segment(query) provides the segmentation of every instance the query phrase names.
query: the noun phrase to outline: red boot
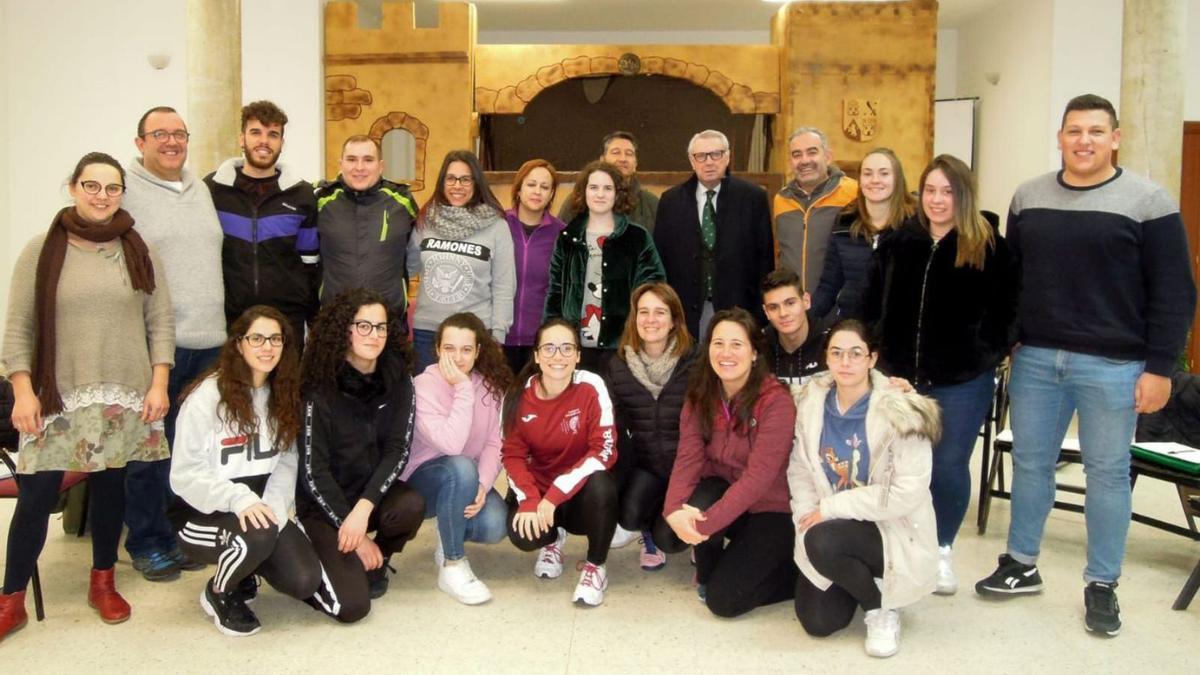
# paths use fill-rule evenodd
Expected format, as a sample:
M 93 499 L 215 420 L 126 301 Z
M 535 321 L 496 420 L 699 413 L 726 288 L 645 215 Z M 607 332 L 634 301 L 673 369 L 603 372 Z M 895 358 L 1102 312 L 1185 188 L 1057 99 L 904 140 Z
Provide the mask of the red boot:
M 131 607 L 116 590 L 114 583 L 114 567 L 107 570 L 91 569 L 90 586 L 88 596 L 88 605 L 97 610 L 105 623 L 114 624 L 126 621 L 131 615 Z
M 9 594 L 0 593 L 0 641 L 10 634 L 25 626 L 27 622 L 27 614 L 25 608 L 25 590 Z

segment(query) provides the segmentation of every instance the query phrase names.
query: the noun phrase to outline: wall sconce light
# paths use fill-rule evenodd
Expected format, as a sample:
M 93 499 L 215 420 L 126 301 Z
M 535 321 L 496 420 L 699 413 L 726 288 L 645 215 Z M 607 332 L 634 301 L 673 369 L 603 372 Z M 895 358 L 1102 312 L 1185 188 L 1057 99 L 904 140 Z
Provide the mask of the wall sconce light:
M 147 62 L 154 70 L 162 70 L 168 67 L 171 61 L 171 54 L 168 52 L 155 52 L 147 55 Z
M 999 72 L 991 71 L 984 73 L 984 79 L 992 85 L 997 85 L 1000 80 L 1001 76 Z

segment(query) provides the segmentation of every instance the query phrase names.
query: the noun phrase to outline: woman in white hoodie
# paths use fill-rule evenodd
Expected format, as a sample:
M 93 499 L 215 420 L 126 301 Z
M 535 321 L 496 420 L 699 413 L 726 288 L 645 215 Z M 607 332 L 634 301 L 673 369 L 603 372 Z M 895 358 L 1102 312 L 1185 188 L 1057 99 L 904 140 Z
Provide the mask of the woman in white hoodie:
M 299 344 L 286 317 L 276 309 L 261 305 L 250 307 L 234 322 L 216 363 L 186 389 L 178 418 L 169 484 L 178 496 L 168 513 L 182 548 L 193 560 L 216 565 L 214 576 L 204 585 L 199 604 L 222 634 L 242 637 L 258 632 L 261 624 L 246 603 L 258 593 L 255 575 L 261 575 L 278 591 L 304 601 L 317 593 L 323 579 L 320 562 L 304 533 L 289 518 L 295 499 L 298 460 L 294 442 L 300 430 Z
M 888 378 L 873 369 L 878 355 L 862 323 L 845 319 L 831 328 L 825 354 L 830 371 L 814 377 L 796 396 L 797 417 L 796 438 L 787 474 L 796 531 L 795 560 L 800 570 L 795 601 L 796 615 L 809 635 L 827 636 L 847 626 L 860 605 L 864 610 L 867 629 L 865 648 L 870 656 L 887 657 L 899 651 L 899 609 L 934 591 L 938 559 L 934 511 L 930 492 L 931 446 L 940 437 L 940 410 L 933 400 L 889 386 Z

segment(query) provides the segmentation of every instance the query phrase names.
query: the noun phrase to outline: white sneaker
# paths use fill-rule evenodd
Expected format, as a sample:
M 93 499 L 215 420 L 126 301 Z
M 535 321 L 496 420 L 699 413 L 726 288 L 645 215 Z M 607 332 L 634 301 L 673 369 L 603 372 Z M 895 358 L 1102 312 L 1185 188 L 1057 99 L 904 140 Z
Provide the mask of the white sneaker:
M 440 539 L 440 533 L 435 524 L 434 530 L 434 549 L 433 551 L 435 566 L 439 571 L 443 568 L 446 560 L 441 540 Z
M 893 609 L 875 609 L 866 612 L 864 620 L 867 630 L 865 642 L 865 651 L 869 656 L 882 658 L 889 657 L 897 653 L 899 648 L 900 622 L 899 610 Z
M 466 557 L 440 568 L 438 576 L 438 588 L 460 602 L 467 605 L 476 605 L 484 603 L 492 599 L 492 594 L 486 585 L 475 576 Z
M 581 602 L 589 606 L 598 606 L 602 604 L 607 586 L 606 565 L 595 565 L 589 562 L 582 562 L 582 574 L 573 594 L 573 602 Z
M 552 579 L 557 578 L 563 573 L 563 565 L 564 557 L 562 549 L 567 538 L 567 531 L 560 527 L 557 531 L 557 537 L 554 543 L 541 548 L 534 568 L 534 573 L 536 577 Z
M 622 548 L 636 541 L 639 537 L 639 533 L 635 531 L 630 531 L 623 528 L 619 525 L 617 525 L 610 545 L 610 549 L 615 549 Z
M 938 550 L 939 556 L 935 593 L 939 595 L 953 595 L 956 593 L 958 584 L 956 575 L 953 566 L 953 549 L 949 546 L 940 546 Z

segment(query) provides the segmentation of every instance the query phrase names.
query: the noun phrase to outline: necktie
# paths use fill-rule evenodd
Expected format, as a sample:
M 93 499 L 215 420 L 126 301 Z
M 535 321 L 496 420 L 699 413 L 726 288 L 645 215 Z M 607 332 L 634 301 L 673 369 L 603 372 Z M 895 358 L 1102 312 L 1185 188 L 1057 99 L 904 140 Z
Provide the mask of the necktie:
M 701 232 L 703 244 L 706 250 L 711 251 L 715 245 L 716 232 L 715 225 L 715 211 L 713 200 L 715 194 L 715 190 L 706 190 L 706 199 L 703 209 L 701 223 Z

